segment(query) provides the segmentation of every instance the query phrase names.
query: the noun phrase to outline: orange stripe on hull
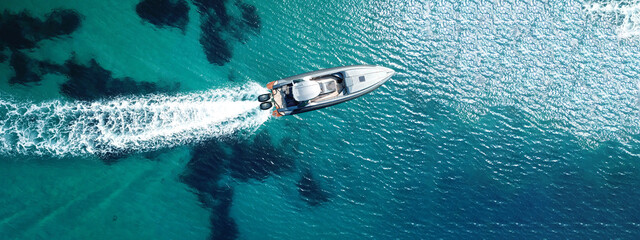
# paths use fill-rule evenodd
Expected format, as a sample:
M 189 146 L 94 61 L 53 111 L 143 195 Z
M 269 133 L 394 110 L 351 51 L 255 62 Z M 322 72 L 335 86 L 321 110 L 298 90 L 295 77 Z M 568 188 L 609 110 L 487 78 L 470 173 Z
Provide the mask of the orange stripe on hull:
M 275 84 L 275 81 L 271 81 L 273 82 L 270 82 L 266 85 L 267 89 L 271 89 L 270 90 L 272 89 L 274 84 Z
M 279 117 L 284 116 L 277 111 L 278 110 L 273 110 L 272 115 L 276 117 Z

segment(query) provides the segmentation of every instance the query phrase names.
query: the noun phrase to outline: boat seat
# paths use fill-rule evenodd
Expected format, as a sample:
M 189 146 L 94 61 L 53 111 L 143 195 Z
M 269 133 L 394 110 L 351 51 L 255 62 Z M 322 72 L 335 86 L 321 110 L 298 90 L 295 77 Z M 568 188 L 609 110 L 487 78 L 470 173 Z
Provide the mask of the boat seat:
M 321 90 L 321 94 L 326 94 L 334 92 L 337 90 L 336 81 L 334 80 L 327 80 L 323 81 L 320 81 L 318 82 Z
M 281 87 L 280 93 L 282 100 L 283 103 L 282 104 L 283 107 L 290 107 L 298 105 L 298 103 L 294 98 L 292 92 L 292 87 L 286 85 Z

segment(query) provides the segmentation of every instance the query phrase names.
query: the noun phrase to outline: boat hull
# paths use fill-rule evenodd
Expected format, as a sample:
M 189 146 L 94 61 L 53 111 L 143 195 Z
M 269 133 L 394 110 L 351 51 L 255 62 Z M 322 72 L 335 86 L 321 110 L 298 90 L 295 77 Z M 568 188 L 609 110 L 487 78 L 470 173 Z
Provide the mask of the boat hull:
M 373 91 L 382 85 L 394 75 L 396 72 L 388 68 L 371 65 L 356 65 L 352 66 L 338 67 L 314 71 L 289 77 L 268 83 L 267 88 L 271 90 L 273 96 L 277 95 L 277 91 L 285 86 L 292 84 L 293 80 L 304 79 L 311 79 L 326 76 L 335 76 L 340 75 L 344 81 L 344 85 L 345 93 L 339 96 L 305 105 L 291 106 L 287 107 L 274 104 L 276 106 L 273 115 L 277 117 L 287 115 L 292 115 L 317 110 L 342 103 L 360 97 Z

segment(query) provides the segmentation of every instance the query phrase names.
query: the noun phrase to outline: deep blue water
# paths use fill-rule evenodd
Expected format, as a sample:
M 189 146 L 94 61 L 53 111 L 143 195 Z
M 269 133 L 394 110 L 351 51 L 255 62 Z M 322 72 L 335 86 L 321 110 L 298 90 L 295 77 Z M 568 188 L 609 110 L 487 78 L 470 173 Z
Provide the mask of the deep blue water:
M 640 129 L 640 1 L 358 1 L 354 0 L 261 2 L 252 0 L 132 0 L 128 1 L 4 1 L 0 5 L 0 174 L 0 239 L 329 239 L 608 238 L 639 239 L 640 231 Z M 376 91 L 352 101 L 317 111 L 275 119 L 258 110 L 255 98 L 267 82 L 312 70 L 352 64 L 375 64 L 392 68 L 398 73 Z

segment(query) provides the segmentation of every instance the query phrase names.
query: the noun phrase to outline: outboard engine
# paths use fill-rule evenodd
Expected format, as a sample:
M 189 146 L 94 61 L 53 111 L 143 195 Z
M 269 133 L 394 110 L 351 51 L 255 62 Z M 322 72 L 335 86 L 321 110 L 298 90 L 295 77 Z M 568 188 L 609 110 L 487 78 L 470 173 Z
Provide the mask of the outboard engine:
M 263 110 L 267 110 L 271 108 L 272 107 L 272 103 L 268 102 L 264 102 L 260 104 L 260 109 Z
M 261 102 L 267 102 L 271 100 L 271 94 L 263 94 L 258 96 L 258 100 Z

